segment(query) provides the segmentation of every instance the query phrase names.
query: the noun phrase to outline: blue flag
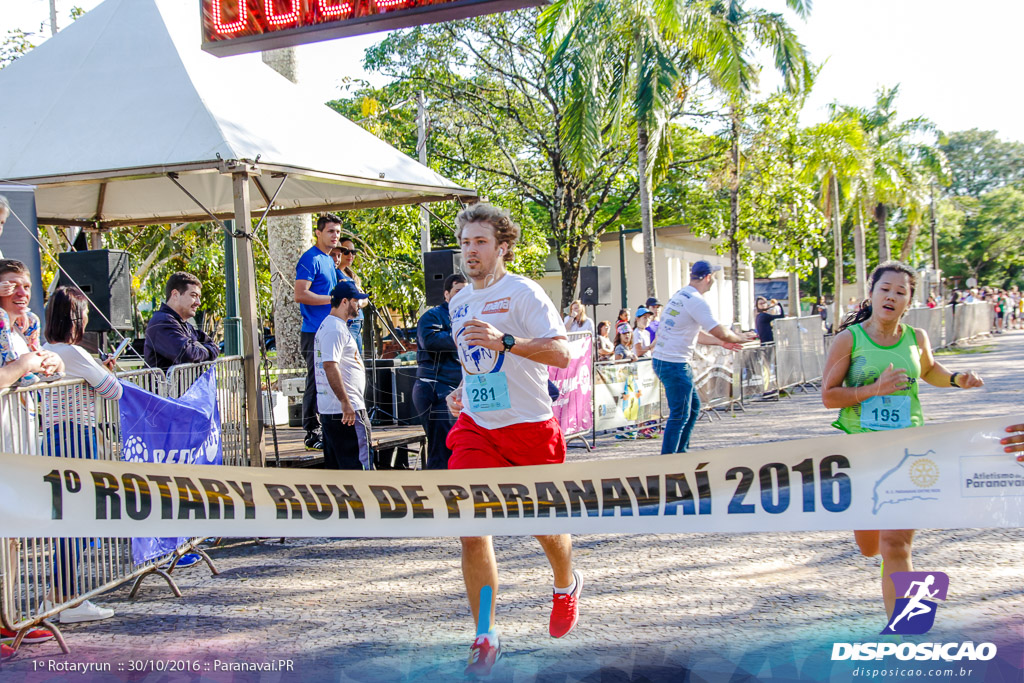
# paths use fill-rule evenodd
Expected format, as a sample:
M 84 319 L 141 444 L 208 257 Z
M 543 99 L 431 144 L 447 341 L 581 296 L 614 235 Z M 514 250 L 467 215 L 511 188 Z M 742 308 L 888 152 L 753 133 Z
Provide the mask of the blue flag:
M 211 368 L 198 379 L 180 399 L 160 397 L 127 382 L 122 382 L 124 392 L 119 404 L 123 445 L 122 460 L 130 462 L 197 464 L 221 465 L 223 460 L 219 409 L 217 403 L 215 369 Z M 189 538 L 134 538 L 132 545 L 133 560 L 137 564 L 168 554 Z M 178 492 L 183 496 L 189 492 Z

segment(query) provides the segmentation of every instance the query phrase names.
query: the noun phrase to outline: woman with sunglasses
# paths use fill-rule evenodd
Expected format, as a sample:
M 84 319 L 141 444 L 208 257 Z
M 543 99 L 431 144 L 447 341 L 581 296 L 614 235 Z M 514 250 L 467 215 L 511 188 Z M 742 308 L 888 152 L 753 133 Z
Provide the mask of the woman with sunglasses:
M 335 249 L 340 252 L 340 256 L 337 260 L 338 276 L 339 281 L 344 278 L 354 281 L 357 287 L 362 292 L 361 280 L 352 267 L 357 251 L 356 246 L 351 238 L 343 237 Z M 361 356 L 363 352 L 363 341 L 362 330 L 364 322 L 364 314 L 362 310 L 368 303 L 369 299 L 361 299 L 357 316 L 348 323 L 349 330 L 355 339 Z

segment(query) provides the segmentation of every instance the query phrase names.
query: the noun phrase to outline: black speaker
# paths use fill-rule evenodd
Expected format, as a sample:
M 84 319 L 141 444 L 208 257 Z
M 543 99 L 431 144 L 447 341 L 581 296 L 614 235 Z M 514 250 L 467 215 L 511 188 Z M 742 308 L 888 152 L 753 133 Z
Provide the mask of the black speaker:
M 444 283 L 447 277 L 461 270 L 461 251 L 447 249 L 427 252 L 423 254 L 425 273 L 425 285 L 426 305 L 431 306 L 436 306 L 444 303 Z
M 90 311 L 87 331 L 103 332 L 113 330 L 132 330 L 131 275 L 128 253 L 123 251 L 105 250 L 91 250 L 58 254 L 60 269 L 59 286 L 78 286 L 90 301 Z
M 376 361 L 376 377 L 368 364 L 366 370 L 367 376 L 366 399 L 367 409 L 373 413 L 373 424 L 382 425 L 410 425 L 419 424 L 412 400 L 412 387 L 416 383 L 416 365 L 401 366 L 393 359 L 381 359 Z
M 603 305 L 611 304 L 612 289 L 611 276 L 611 268 L 606 266 L 585 266 L 580 268 L 579 275 L 579 287 L 581 303 L 586 306 Z
M 397 395 L 397 422 L 402 425 L 411 425 L 420 424 L 412 398 L 412 390 L 416 380 L 417 366 L 412 365 L 396 367 L 395 387 Z

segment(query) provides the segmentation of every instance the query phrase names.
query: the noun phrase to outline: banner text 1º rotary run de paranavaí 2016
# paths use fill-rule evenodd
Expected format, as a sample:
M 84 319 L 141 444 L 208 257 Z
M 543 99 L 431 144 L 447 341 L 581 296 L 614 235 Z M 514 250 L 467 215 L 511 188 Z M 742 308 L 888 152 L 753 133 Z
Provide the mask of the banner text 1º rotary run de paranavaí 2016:
M 1021 527 L 1024 523 L 1024 467 L 998 445 L 1006 425 L 1024 422 L 1023 416 L 966 421 L 858 435 L 843 435 L 661 456 L 581 461 L 549 466 L 451 471 L 368 472 L 265 469 L 88 460 L 3 454 L 0 505 L 5 535 L 14 537 L 253 536 L 395 537 L 552 534 L 557 533 L 652 533 L 797 531 L 903 528 Z

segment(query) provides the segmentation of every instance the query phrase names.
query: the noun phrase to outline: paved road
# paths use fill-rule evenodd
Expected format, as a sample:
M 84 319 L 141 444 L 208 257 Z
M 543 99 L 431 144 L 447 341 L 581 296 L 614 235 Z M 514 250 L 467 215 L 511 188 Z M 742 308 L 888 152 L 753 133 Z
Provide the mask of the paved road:
M 549 571 L 533 538 L 496 539 L 502 581 L 497 620 L 507 652 L 495 678 L 515 681 L 748 680 L 856 680 L 849 666 L 830 670 L 829 651 L 831 641 L 864 640 L 879 632 L 878 561 L 859 557 L 849 533 L 764 533 L 760 534 L 596 535 L 575 537 L 576 561 L 586 580 L 578 630 L 556 642 L 545 633 L 550 600 Z M 109 677 L 90 675 L 80 680 L 195 680 L 338 681 L 459 680 L 472 633 L 462 589 L 457 542 L 452 539 L 286 539 L 283 543 L 240 541 L 210 551 L 222 571 L 215 577 L 199 566 L 179 572 L 184 598 L 175 600 L 158 579 L 149 579 L 137 600 L 128 601 L 125 587 L 100 600 L 118 612 L 113 620 L 64 627 L 73 654 L 63 657 L 54 642 L 27 646 L 1 672 L 47 681 L 49 667 L 84 663 L 111 664 Z M 1019 530 L 922 531 L 915 545 L 916 566 L 946 571 L 951 576 L 951 595 L 928 639 L 936 641 L 991 640 L 999 643 L 1003 668 L 990 668 L 984 678 L 955 675 L 944 680 L 1021 680 L 1024 604 L 1020 559 L 1024 551 L 1024 534 Z M 923 387 L 922 399 L 929 422 L 1024 413 L 1024 332 L 1013 332 L 986 342 L 990 352 L 940 357 L 953 370 L 977 369 L 987 381 L 984 389 L 967 392 Z M 745 412 L 699 423 L 692 447 L 699 449 L 832 434 L 832 412 L 822 408 L 817 391 L 753 405 Z M 265 663 L 281 658 L 292 662 L 293 670 L 250 675 L 215 672 L 127 674 L 134 662 L 186 660 Z M 658 452 L 660 441 L 605 442 L 591 455 L 574 448 L 571 458 L 621 458 Z

